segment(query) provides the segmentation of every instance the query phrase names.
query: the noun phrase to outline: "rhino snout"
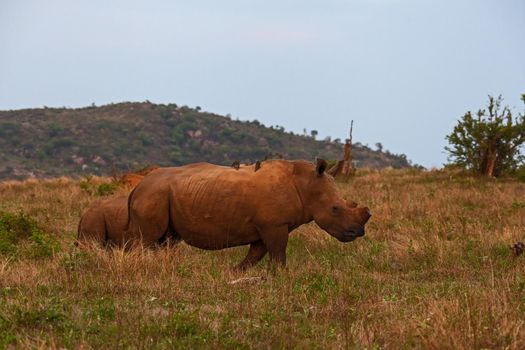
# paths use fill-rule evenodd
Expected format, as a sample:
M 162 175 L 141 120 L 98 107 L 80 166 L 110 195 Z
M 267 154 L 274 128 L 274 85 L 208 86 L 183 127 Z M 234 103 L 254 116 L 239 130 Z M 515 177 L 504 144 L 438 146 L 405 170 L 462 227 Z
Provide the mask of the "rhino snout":
M 362 213 L 363 225 L 366 224 L 372 215 L 369 208 L 368 207 L 364 207 L 362 210 Z
M 339 241 L 344 242 L 349 242 L 353 241 L 359 237 L 361 237 L 365 235 L 365 231 L 364 227 L 360 226 L 350 228 L 343 233 L 338 235 L 334 235 Z
M 360 227 L 356 229 L 351 232 L 356 236 L 360 237 L 365 235 L 365 231 L 364 227 Z

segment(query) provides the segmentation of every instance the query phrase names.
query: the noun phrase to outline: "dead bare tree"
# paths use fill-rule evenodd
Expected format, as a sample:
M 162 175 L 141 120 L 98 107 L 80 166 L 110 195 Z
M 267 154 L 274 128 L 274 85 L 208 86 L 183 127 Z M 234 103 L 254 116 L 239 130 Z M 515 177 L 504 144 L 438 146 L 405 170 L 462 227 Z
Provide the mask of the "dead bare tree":
M 355 174 L 355 170 L 352 163 L 352 139 L 353 123 L 352 119 L 350 129 L 349 138 L 345 140 L 345 144 L 343 147 L 343 159 L 338 161 L 333 167 L 329 169 L 328 173 L 332 175 L 335 178 L 341 178 L 346 180 Z

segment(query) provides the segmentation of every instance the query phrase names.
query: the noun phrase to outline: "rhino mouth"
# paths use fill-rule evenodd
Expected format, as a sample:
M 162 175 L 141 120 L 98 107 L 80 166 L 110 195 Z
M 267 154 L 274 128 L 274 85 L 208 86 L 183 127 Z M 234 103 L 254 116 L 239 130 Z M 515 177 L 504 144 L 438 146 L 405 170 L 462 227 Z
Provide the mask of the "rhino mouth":
M 342 242 L 349 242 L 353 241 L 359 237 L 362 237 L 365 233 L 365 232 L 364 228 L 355 228 L 357 229 L 352 229 L 345 232 L 340 236 L 337 237 L 338 240 Z

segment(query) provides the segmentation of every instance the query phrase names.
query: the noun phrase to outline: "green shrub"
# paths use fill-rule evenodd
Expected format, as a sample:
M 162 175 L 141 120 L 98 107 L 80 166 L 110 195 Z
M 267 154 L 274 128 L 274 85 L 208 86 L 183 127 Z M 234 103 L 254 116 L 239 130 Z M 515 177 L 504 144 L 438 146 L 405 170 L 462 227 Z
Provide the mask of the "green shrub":
M 20 125 L 16 124 L 15 123 L 6 121 L 7 122 L 4 122 L 0 123 L 0 136 L 5 137 L 11 136 L 14 135 L 19 132 L 21 128 Z
M 517 168 L 514 174 L 517 179 L 522 182 L 525 182 L 525 165 L 521 165 L 518 169 Z
M 64 132 L 65 129 L 61 126 L 53 123 L 49 125 L 48 134 L 49 137 L 54 137 L 60 135 Z
M 15 257 L 21 255 L 33 258 L 47 257 L 53 255 L 54 252 L 58 250 L 58 243 L 53 239 L 44 233 L 38 226 L 36 220 L 23 213 L 14 214 L 5 212 L 7 213 L 0 213 L 0 255 Z
M 149 134 L 141 132 L 138 135 L 139 138 L 142 143 L 143 146 L 151 146 L 153 143 L 153 137 Z
M 82 190 L 90 195 L 103 196 L 108 196 L 114 194 L 117 188 L 117 184 L 113 183 L 103 183 L 97 186 L 91 182 L 91 176 L 86 176 L 84 181 L 79 182 L 79 186 Z
M 101 196 L 106 196 L 110 195 L 114 193 L 116 189 L 116 184 L 110 183 L 103 183 L 98 186 L 96 191 L 96 195 Z
M 36 230 L 36 224 L 33 219 L 30 218 L 23 214 L 14 215 L 10 213 L 2 213 L 0 216 L 0 254 L 7 255 L 11 255 L 15 253 L 18 242 L 22 240 L 27 239 L 31 236 L 32 232 Z

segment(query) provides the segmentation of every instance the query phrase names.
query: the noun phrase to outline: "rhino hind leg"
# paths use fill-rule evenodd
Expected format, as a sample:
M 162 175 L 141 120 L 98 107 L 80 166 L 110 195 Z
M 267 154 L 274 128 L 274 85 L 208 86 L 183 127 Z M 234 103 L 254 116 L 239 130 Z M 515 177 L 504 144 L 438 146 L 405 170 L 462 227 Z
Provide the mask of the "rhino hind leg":
M 157 241 L 158 246 L 162 247 L 175 245 L 175 244 L 179 243 L 182 239 L 177 233 L 171 230 L 169 230 Z
M 253 266 L 259 262 L 266 254 L 268 250 L 262 240 L 258 240 L 258 241 L 251 243 L 249 250 L 246 256 L 242 262 L 238 264 L 236 268 L 241 270 L 245 270 L 248 268 Z
M 101 246 L 101 247 L 105 246 L 107 237 L 106 226 L 104 219 L 97 216 L 90 212 L 88 212 L 80 219 L 78 227 L 77 242 L 82 245 L 95 243 Z
M 172 231 L 170 228 L 168 215 L 165 215 L 162 210 L 148 212 L 148 211 L 141 208 L 138 209 L 132 208 L 129 226 L 127 233 L 128 245 L 131 248 L 136 246 L 153 247 L 168 238 L 167 233 Z

